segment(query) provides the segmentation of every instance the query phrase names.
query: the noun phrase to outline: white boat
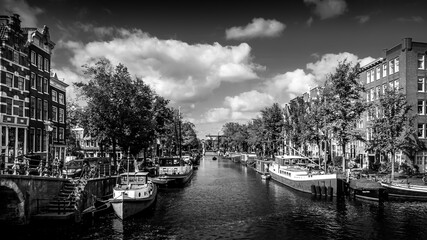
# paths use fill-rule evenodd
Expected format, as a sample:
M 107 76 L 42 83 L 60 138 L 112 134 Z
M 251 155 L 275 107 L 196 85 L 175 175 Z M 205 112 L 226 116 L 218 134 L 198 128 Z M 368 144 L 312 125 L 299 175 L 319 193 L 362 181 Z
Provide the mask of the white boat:
M 158 176 L 151 178 L 154 183 L 160 186 L 170 187 L 177 186 L 182 186 L 186 184 L 192 177 L 194 172 L 193 163 L 189 160 L 184 160 L 177 157 L 159 157 L 158 160 L 159 167 L 158 168 Z
M 113 208 L 116 215 L 121 219 L 125 219 L 137 214 L 152 206 L 156 199 L 157 193 L 157 187 L 155 184 L 148 180 L 148 172 L 128 172 L 120 174 L 120 183 L 116 185 L 113 189 L 113 197 L 109 200 Z
M 342 179 L 337 176 L 337 174 L 327 174 L 323 171 L 319 170 L 316 171 L 311 167 L 315 164 L 309 165 L 309 163 L 313 161 L 307 157 L 295 155 L 284 155 L 280 156 L 276 156 L 273 162 L 268 167 L 268 171 L 270 174 L 272 179 L 296 190 L 321 196 L 336 196 L 344 194 L 344 183 Z
M 388 193 L 388 197 L 390 200 L 394 200 L 417 201 L 427 201 L 427 186 L 425 185 L 420 185 L 408 183 L 401 183 L 394 181 L 396 182 L 381 182 L 381 185 L 386 188 L 386 189 Z
M 264 180 L 268 180 L 272 177 L 271 176 L 269 173 L 265 173 L 261 175 L 261 179 Z

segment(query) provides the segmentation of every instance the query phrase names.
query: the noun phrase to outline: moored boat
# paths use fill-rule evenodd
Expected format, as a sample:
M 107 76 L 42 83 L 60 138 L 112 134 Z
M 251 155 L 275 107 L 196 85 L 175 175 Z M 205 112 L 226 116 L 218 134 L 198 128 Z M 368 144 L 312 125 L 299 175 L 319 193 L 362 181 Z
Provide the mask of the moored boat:
M 339 196 L 343 194 L 343 180 L 334 173 L 328 174 L 321 170 L 317 171 L 310 170 L 307 166 L 311 160 L 306 157 L 295 155 L 285 155 L 281 156 L 276 156 L 273 162 L 269 165 L 268 170 L 272 179 L 294 189 L 302 192 L 331 197 L 334 196 Z
M 389 183 L 385 182 L 381 182 L 381 184 L 386 190 L 388 192 L 388 196 L 389 200 L 393 200 L 414 201 L 427 201 L 427 186 L 423 185 L 419 185 L 407 183 L 401 183 L 393 182 Z
M 178 157 L 159 157 L 158 160 L 158 176 L 151 178 L 154 183 L 160 186 L 171 187 L 175 186 L 179 187 L 184 185 L 190 181 L 192 177 L 194 172 L 193 165 L 191 161 L 185 161 Z
M 379 182 L 373 180 L 365 179 L 351 179 L 349 184 L 350 196 L 354 198 L 358 198 L 368 200 L 379 201 L 383 201 L 387 200 L 388 196 L 388 193 L 386 188 L 382 186 Z
M 153 205 L 156 199 L 157 193 L 157 186 L 151 182 L 148 178 L 148 172 L 127 172 L 120 175 L 120 183 L 116 185 L 113 190 L 113 197 L 109 200 L 111 204 L 116 215 L 121 219 L 125 219 L 135 215 L 143 211 Z

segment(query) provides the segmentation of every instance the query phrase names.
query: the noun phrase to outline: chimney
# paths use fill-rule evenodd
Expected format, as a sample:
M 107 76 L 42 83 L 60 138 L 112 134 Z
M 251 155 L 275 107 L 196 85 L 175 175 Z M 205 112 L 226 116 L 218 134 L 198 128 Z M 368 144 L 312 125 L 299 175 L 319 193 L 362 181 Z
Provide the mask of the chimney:
M 411 51 L 412 49 L 412 38 L 404 38 L 402 42 L 402 47 L 401 45 L 402 51 L 408 50 L 406 51 Z

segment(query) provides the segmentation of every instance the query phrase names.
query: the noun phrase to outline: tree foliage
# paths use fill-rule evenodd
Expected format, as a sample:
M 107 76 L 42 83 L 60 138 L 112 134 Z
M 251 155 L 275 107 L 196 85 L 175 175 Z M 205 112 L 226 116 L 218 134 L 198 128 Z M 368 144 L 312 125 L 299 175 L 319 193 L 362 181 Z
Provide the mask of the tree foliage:
M 334 139 L 341 145 L 343 153 L 343 171 L 346 167 L 346 146 L 349 141 L 354 140 L 363 140 L 361 132 L 356 130 L 356 124 L 367 107 L 367 103 L 362 100 L 362 93 L 365 92 L 364 86 L 359 82 L 359 65 L 352 67 L 350 62 L 344 61 L 339 63 L 335 73 L 330 75 L 325 83 L 324 94 L 325 100 L 328 107 L 325 110 L 325 118 L 328 125 L 328 129 L 332 132 Z
M 406 95 L 401 91 L 392 88 L 388 88 L 375 105 L 373 105 L 370 112 L 376 114 L 371 114 L 373 118 L 371 122 L 372 134 L 372 138 L 367 143 L 367 150 L 377 152 L 390 153 L 392 157 L 392 178 L 394 178 L 394 159 L 396 150 L 401 150 L 408 153 L 413 151 L 422 149 L 424 145 L 417 141 L 416 131 L 413 125 L 414 116 L 410 115 L 411 106 L 407 104 Z

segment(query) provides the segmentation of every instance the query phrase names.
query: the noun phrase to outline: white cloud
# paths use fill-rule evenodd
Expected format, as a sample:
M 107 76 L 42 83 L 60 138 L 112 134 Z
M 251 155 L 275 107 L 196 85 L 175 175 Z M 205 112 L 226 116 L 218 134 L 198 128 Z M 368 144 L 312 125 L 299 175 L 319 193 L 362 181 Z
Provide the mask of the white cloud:
M 313 63 L 307 63 L 306 68 L 312 72 L 315 77 L 316 80 L 319 81 L 323 82 L 327 76 L 329 74 L 333 73 L 338 65 L 338 63 L 343 61 L 346 60 L 347 62 L 351 62 L 352 64 L 356 64 L 359 60 L 357 56 L 351 53 L 345 52 L 344 53 L 334 54 L 326 54 L 321 57 L 317 62 Z
M 294 97 L 308 91 L 309 90 L 316 85 L 315 81 L 315 77 L 310 73 L 306 73 L 301 69 L 296 69 L 296 70 L 282 74 L 277 75 L 265 83 L 264 91 L 273 96 L 274 96 L 275 101 L 280 103 L 288 101 Z
M 314 6 L 314 13 L 322 19 L 326 19 L 336 17 L 343 14 L 347 9 L 347 4 L 345 0 L 304 0 L 305 4 L 310 6 Z
M 317 86 L 322 85 L 328 74 L 333 74 L 339 63 L 346 60 L 354 65 L 358 63 L 362 66 L 376 59 L 369 57 L 359 59 L 356 55 L 345 52 L 337 54 L 325 54 L 317 61 L 306 65 L 307 70 L 298 69 L 277 75 L 270 79 L 266 79 L 259 91 L 255 90 L 244 92 L 232 97 L 231 96 L 225 97 L 222 106 L 218 108 L 212 108 L 202 115 L 199 123 L 223 123 L 231 121 L 246 122 L 254 118 L 259 115 L 261 110 L 272 105 L 276 102 L 283 106 L 290 100 L 307 92 L 311 89 Z
M 424 18 L 420 16 L 414 16 L 410 17 L 401 17 L 397 19 L 398 21 L 403 22 L 411 22 L 420 23 L 424 22 Z
M 232 97 L 226 97 L 224 101 L 224 106 L 228 107 L 234 112 L 257 112 L 264 108 L 273 104 L 274 100 L 272 96 L 268 94 L 259 92 L 255 90 L 250 91 L 242 93 L 240 95 Z
M 226 39 L 249 39 L 261 37 L 275 37 L 279 36 L 286 27 L 286 25 L 278 21 L 274 20 L 266 20 L 262 18 L 254 18 L 251 23 L 244 27 L 233 27 L 226 30 Z
M 25 0 L 3 0 L 1 1 L 0 2 L 0 9 L 2 9 L 3 14 L 10 15 L 15 13 L 20 15 L 21 22 L 22 20 L 21 26 L 26 27 L 41 27 L 39 26 L 38 26 L 37 15 L 38 15 L 44 12 L 41 8 L 35 7 L 30 6 Z
M 209 109 L 205 114 L 203 114 L 201 122 L 203 123 L 207 123 L 222 122 L 230 119 L 231 112 L 229 108 L 211 108 L 213 109 Z
M 122 63 L 127 66 L 131 74 L 141 77 L 154 88 L 158 94 L 174 102 L 193 102 L 208 97 L 214 89 L 218 88 L 222 82 L 242 82 L 259 78 L 256 72 L 266 69 L 252 62 L 251 49 L 248 44 L 242 43 L 236 46 L 222 46 L 218 43 L 210 44 L 196 44 L 192 45 L 176 40 L 163 40 L 153 37 L 139 30 L 117 29 L 121 37 L 116 37 L 109 41 L 95 41 L 84 44 L 71 41 L 61 42 L 59 46 L 70 50 L 74 54 L 70 61 L 77 68 L 86 63 L 92 63 L 96 58 L 104 57 L 108 59 L 115 65 Z
M 360 22 L 358 23 L 363 24 L 369 21 L 370 20 L 370 16 L 368 15 L 360 15 L 362 16 L 358 16 L 354 17 Z

